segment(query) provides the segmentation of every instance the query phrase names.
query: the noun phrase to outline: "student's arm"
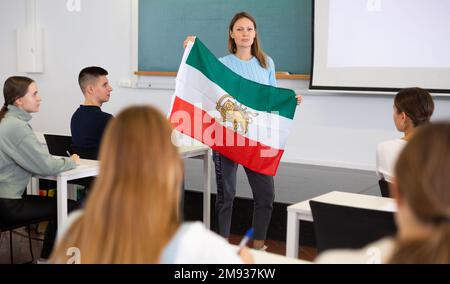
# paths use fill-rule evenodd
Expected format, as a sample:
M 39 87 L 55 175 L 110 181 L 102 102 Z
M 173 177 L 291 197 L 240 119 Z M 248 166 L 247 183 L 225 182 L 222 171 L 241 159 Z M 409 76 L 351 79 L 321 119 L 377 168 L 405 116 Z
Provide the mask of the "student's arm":
M 63 171 L 72 169 L 76 167 L 76 162 L 69 158 L 58 158 L 51 156 L 48 152 L 39 142 L 37 138 L 31 130 L 30 132 L 21 139 L 12 153 L 8 153 L 9 155 L 16 163 L 27 171 L 35 174 L 44 175 L 53 175 Z

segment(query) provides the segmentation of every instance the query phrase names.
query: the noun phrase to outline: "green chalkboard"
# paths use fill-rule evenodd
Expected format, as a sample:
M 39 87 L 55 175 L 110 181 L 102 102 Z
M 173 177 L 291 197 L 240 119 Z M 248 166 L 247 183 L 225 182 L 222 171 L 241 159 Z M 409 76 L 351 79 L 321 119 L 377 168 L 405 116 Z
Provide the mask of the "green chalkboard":
M 203 42 L 218 58 L 227 54 L 228 24 L 236 12 L 245 11 L 251 14 L 257 20 L 257 29 L 263 49 L 275 61 L 276 71 L 289 72 L 295 74 L 309 74 L 311 57 L 311 28 L 312 0 L 139 0 L 139 71 L 177 71 L 183 52 L 183 41 L 187 35 L 197 35 Z

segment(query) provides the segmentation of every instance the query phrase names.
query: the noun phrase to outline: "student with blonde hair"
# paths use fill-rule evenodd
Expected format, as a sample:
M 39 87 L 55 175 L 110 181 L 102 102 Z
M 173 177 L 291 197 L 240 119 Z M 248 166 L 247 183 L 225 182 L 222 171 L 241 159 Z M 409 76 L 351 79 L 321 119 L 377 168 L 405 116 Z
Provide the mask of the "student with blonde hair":
M 181 224 L 179 210 L 180 191 L 183 173 L 182 162 L 177 148 L 171 142 L 171 126 L 165 117 L 153 107 L 135 106 L 124 110 L 108 124 L 100 149 L 100 171 L 84 209 L 70 216 L 67 226 L 63 231 L 52 257 L 52 262 L 65 264 L 68 260 L 66 254 L 67 250 L 73 247 L 80 249 L 80 263 L 241 263 L 239 255 L 225 240 L 206 229 L 198 222 Z
M 391 187 L 392 195 L 395 199 L 397 207 L 395 218 L 398 229 L 396 238 L 385 238 L 371 244 L 360 250 L 339 250 L 329 251 L 319 256 L 317 261 L 321 263 L 365 263 L 370 262 L 369 250 L 378 249 L 381 263 L 390 263 L 415 264 L 419 263 L 434 264 L 450 264 L 450 151 L 450 122 L 445 123 L 436 123 L 421 127 L 408 143 L 400 155 L 395 167 L 396 176 Z

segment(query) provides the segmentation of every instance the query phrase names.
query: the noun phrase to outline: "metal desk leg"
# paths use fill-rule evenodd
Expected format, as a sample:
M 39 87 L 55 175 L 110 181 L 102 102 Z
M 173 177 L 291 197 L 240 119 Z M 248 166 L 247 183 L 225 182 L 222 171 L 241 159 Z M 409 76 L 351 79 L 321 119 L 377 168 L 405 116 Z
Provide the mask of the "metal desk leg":
M 287 226 L 286 245 L 286 255 L 287 257 L 298 258 L 298 254 L 299 244 L 298 246 L 299 239 L 299 235 L 300 223 L 296 213 L 294 212 L 289 212 L 288 210 Z
M 29 182 L 27 186 L 27 195 L 39 195 L 39 179 L 34 177 L 32 177 Z
M 204 155 L 203 158 L 203 184 L 204 188 L 203 199 L 203 218 L 204 224 L 206 228 L 210 229 L 210 223 L 211 191 L 211 169 L 209 159 L 211 150 L 207 150 Z
M 31 195 L 32 193 L 32 180 L 31 178 L 29 182 L 28 182 L 26 190 L 27 194 L 27 195 Z
M 67 220 L 67 210 L 68 204 L 67 206 L 68 200 L 67 179 L 59 176 L 57 176 L 57 219 L 58 229 L 61 228 L 62 224 Z
M 37 178 L 32 178 L 31 182 L 32 190 L 32 195 L 38 195 L 40 194 L 39 189 L 39 179 Z

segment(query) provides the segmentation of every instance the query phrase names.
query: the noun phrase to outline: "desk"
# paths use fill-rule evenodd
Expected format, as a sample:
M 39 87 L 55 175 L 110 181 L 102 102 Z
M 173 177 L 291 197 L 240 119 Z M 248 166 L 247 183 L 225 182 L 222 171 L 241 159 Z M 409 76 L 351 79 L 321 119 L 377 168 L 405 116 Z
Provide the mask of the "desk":
M 46 176 L 48 177 L 34 175 L 31 182 L 30 193 L 33 194 L 37 194 L 37 181 L 39 178 L 57 181 L 57 211 L 58 228 L 67 220 L 67 202 L 68 194 L 67 185 L 68 181 L 80 178 L 95 176 L 97 176 L 99 172 L 99 161 L 81 159 L 80 164 L 75 169 L 63 172 L 60 173 L 54 176 Z M 203 159 L 203 185 L 204 189 L 203 194 L 203 220 L 205 227 L 210 228 L 211 186 L 211 169 L 209 159 L 210 155 L 210 147 L 203 145 L 197 146 L 183 146 L 178 148 L 182 159 L 201 156 Z M 44 145 L 43 142 L 40 143 Z
M 313 221 L 312 215 L 309 203 L 310 200 L 313 200 L 333 204 L 353 207 L 384 211 L 395 212 L 396 208 L 394 200 L 390 198 L 351 193 L 345 192 L 333 191 L 314 198 L 297 203 L 287 207 L 287 224 L 286 247 L 286 256 L 296 258 L 298 257 L 298 246 L 300 227 L 300 220 L 309 221 Z
M 191 158 L 199 156 L 203 157 L 203 223 L 206 228 L 210 229 L 210 224 L 211 190 L 211 170 L 210 163 L 211 151 L 209 147 L 204 145 L 200 145 L 198 146 L 183 146 L 179 147 L 180 154 L 183 159 L 187 158 Z
M 56 180 L 57 184 L 57 219 L 58 229 L 67 219 L 67 206 L 68 192 L 67 188 L 68 184 L 68 181 L 81 178 L 97 176 L 99 172 L 99 161 L 94 160 L 90 160 L 80 159 L 80 164 L 74 169 L 67 171 L 61 172 L 56 175 L 52 176 L 45 176 L 33 175 L 32 187 L 32 194 L 36 194 L 37 188 L 36 189 L 37 182 L 34 182 L 40 178 L 50 180 Z

